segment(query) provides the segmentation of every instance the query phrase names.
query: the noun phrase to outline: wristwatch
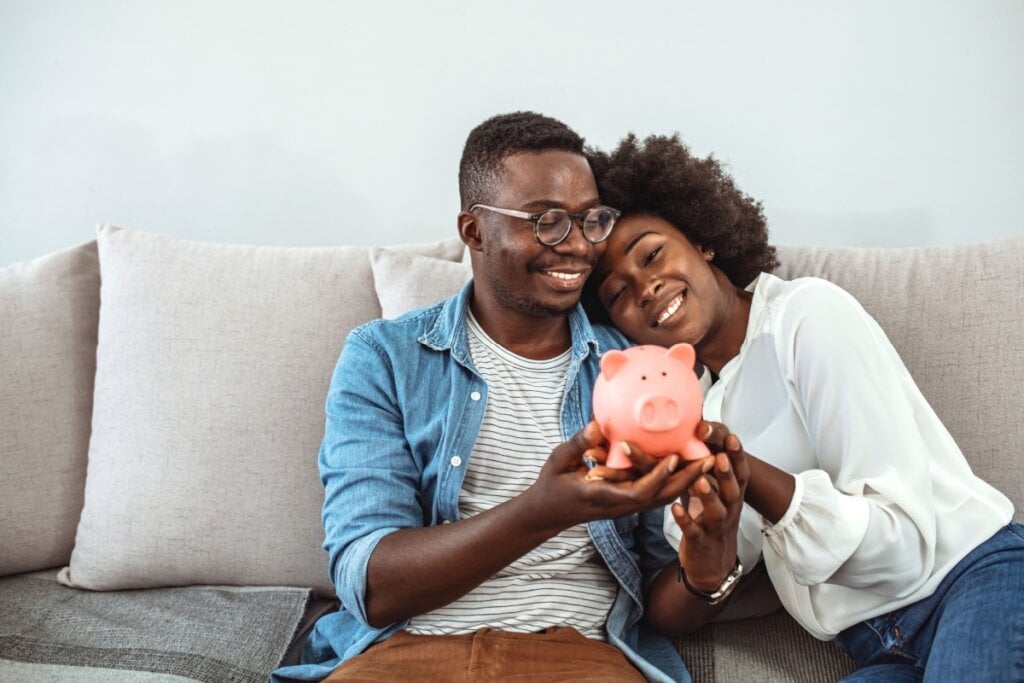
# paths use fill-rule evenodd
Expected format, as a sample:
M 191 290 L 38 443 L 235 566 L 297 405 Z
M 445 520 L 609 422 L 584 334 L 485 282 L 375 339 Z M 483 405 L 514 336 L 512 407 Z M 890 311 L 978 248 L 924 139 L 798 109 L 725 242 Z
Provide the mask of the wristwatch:
M 678 565 L 677 572 L 677 580 L 682 583 L 691 593 L 699 597 L 705 601 L 710 605 L 717 605 L 726 599 L 733 591 L 741 578 L 743 571 L 743 567 L 738 556 L 737 556 L 734 568 L 723 580 L 722 582 L 714 592 L 708 593 L 694 587 L 688 580 L 681 564 Z

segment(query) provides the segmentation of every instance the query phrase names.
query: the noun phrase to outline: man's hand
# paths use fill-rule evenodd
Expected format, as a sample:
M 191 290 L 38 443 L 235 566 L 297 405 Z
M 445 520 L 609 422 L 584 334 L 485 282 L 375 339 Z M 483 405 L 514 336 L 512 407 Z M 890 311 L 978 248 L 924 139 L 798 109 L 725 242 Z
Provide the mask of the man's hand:
M 370 558 L 367 571 L 367 623 L 380 628 L 453 602 L 533 548 L 566 529 L 591 520 L 620 517 L 666 505 L 688 489 L 715 461 L 710 457 L 674 472 L 679 458 L 672 456 L 654 464 L 647 473 L 614 481 L 592 477 L 583 457 L 604 458 L 604 442 L 596 423 L 592 423 L 553 450 L 534 483 L 526 491 L 483 512 L 449 524 L 399 529 L 383 537 Z
M 534 523 L 555 533 L 577 524 L 599 519 L 615 518 L 645 511 L 665 505 L 678 498 L 715 464 L 711 457 L 689 463 L 677 471 L 680 461 L 678 454 L 662 458 L 650 458 L 634 447 L 630 447 L 630 456 L 638 470 L 614 470 L 601 465 L 589 470 L 584 460 L 603 462 L 606 457 L 605 443 L 597 423 L 592 421 L 569 440 L 554 449 L 533 486 L 523 495 L 529 499 Z

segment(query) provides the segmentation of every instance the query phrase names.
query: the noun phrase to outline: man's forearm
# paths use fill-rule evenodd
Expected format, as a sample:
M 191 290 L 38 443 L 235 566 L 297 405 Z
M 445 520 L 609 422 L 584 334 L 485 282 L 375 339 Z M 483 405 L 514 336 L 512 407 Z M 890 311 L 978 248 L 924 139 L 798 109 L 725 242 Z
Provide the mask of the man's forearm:
M 402 529 L 383 537 L 370 557 L 367 575 L 366 610 L 370 625 L 380 628 L 448 604 L 458 599 L 532 549 L 562 530 L 544 523 L 529 495 L 523 494 L 470 518 L 438 526 Z

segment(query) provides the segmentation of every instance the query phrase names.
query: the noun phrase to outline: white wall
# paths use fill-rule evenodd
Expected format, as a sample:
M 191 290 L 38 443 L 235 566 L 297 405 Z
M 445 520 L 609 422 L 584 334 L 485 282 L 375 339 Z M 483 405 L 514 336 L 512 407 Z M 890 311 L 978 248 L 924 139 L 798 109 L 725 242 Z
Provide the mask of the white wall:
M 98 221 L 188 238 L 288 245 L 421 241 L 454 235 L 457 161 L 468 129 L 494 113 L 529 108 L 563 119 L 596 145 L 611 146 L 629 129 L 641 134 L 680 131 L 695 151 L 727 161 L 741 187 L 764 203 L 775 241 L 786 243 L 909 245 L 954 243 L 1024 234 L 1024 3 L 1017 0 L 786 1 L 766 2 L 523 0 L 490 3 L 452 0 L 347 2 L 323 0 L 270 2 L 0 0 L 0 266 L 89 240 Z

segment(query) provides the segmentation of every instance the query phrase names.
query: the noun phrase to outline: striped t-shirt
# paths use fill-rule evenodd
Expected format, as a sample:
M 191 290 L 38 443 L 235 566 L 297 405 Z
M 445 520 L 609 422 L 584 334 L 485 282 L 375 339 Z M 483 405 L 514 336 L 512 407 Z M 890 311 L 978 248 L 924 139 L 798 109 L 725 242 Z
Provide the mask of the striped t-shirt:
M 406 630 L 416 634 L 438 635 L 471 633 L 485 627 L 516 632 L 538 632 L 554 626 L 572 626 L 589 638 L 604 640 L 607 616 L 619 586 L 598 554 L 584 524 L 567 529 L 527 553 L 457 601 L 411 619 Z M 468 317 L 469 343 L 472 359 L 490 389 L 480 431 L 471 454 L 459 498 L 460 516 L 466 519 L 525 491 L 535 480 L 553 448 L 564 441 L 560 424 L 560 410 L 571 354 L 570 350 L 552 359 L 536 361 L 513 354 L 490 339 L 470 313 Z

